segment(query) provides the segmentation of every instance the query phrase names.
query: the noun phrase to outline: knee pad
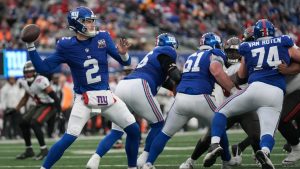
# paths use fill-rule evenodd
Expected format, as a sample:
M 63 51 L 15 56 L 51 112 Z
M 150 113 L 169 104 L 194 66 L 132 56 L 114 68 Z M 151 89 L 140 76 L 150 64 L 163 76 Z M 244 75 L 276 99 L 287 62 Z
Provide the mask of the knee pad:
M 74 125 L 72 126 L 71 126 L 67 129 L 66 133 L 71 135 L 77 137 L 79 136 L 81 132 L 81 128 L 79 126 Z

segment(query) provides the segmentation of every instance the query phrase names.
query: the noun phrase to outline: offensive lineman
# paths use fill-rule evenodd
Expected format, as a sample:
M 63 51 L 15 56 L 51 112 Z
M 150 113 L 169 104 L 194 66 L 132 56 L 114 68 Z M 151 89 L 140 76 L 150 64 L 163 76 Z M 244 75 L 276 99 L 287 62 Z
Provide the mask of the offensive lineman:
M 165 32 L 157 37 L 156 47 L 145 56 L 137 66 L 135 70 L 118 83 L 115 94 L 123 100 L 133 114 L 134 113 L 140 117 L 144 118 L 149 122 L 151 129 L 146 139 L 144 151 L 137 160 L 137 166 L 140 167 L 146 162 L 151 144 L 156 135 L 160 132 L 164 124 L 164 119 L 159 104 L 154 96 L 156 95 L 159 88 L 161 86 L 173 91 L 174 86 L 179 83 L 181 77 L 181 73 L 176 66 L 176 60 L 177 56 L 176 51 L 178 47 L 178 43 L 175 37 Z M 99 143 L 96 153 L 92 156 L 87 164 L 87 168 L 94 169 L 98 169 L 100 159 L 123 134 L 124 132 L 120 127 L 113 123 L 111 132 Z M 134 97 L 131 95 L 135 93 Z

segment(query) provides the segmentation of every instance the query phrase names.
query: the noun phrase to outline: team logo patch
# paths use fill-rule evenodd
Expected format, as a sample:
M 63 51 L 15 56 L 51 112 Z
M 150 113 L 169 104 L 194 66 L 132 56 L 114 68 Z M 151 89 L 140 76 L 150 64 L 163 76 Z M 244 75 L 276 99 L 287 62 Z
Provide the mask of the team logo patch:
M 99 41 L 98 39 L 98 48 L 102 48 L 106 47 L 106 41 L 104 39 L 100 39 Z
M 79 15 L 79 12 L 78 11 L 75 11 L 71 12 L 71 18 L 73 19 L 77 19 Z

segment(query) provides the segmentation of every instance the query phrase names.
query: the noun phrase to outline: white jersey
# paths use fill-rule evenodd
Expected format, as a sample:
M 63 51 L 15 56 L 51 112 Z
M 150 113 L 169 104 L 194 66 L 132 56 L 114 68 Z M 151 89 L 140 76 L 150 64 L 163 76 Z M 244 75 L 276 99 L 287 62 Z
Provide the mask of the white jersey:
M 223 93 L 223 91 L 221 87 L 217 84 L 215 84 L 215 88 L 213 94 L 215 97 L 216 101 L 216 105 L 218 106 L 223 103 L 223 102 L 226 98 Z M 228 76 L 230 76 L 236 73 L 239 69 L 241 64 L 239 63 L 237 63 L 232 65 L 227 69 L 225 71 Z M 245 84 L 238 86 L 242 89 L 246 88 L 248 85 L 247 83 Z
M 54 103 L 54 100 L 44 91 L 50 84 L 49 80 L 45 77 L 40 75 L 38 75 L 30 86 L 28 84 L 26 80 L 24 79 L 20 82 L 23 87 L 28 94 L 33 98 L 35 98 L 38 102 L 43 103 Z
M 295 75 L 286 76 L 286 81 L 287 85 L 286 90 L 286 94 L 289 94 L 295 91 L 300 89 L 300 73 L 299 73 Z

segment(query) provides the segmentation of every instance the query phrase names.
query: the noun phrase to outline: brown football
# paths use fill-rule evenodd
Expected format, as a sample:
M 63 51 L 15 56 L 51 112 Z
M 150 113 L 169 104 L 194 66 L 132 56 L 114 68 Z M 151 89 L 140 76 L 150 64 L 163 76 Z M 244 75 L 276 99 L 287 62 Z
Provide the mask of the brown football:
M 21 33 L 21 37 L 22 41 L 27 42 L 33 42 L 39 37 L 40 33 L 40 28 L 35 24 L 30 24 L 28 25 L 27 25 L 22 29 Z

